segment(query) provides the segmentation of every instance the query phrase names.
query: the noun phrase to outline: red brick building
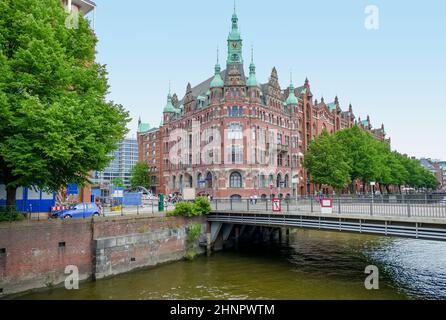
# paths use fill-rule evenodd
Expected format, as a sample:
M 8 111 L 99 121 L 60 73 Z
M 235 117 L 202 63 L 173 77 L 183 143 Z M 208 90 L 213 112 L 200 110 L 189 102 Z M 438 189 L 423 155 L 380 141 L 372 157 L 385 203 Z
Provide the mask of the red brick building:
M 285 90 L 280 87 L 277 69 L 273 68 L 268 82 L 262 84 L 257 81 L 256 70 L 252 55 L 249 67 L 249 76 L 245 75 L 242 53 L 242 41 L 238 27 L 238 16 L 234 13 L 232 17 L 232 29 L 228 38 L 228 50 L 226 69 L 222 71 L 218 60 L 213 76 L 194 87 L 187 85 L 185 95 L 180 101 L 177 95 L 169 92 L 160 128 L 150 129 L 148 125 L 140 122 L 138 132 L 140 159 L 150 162 L 154 167 L 158 183 L 157 192 L 169 193 L 180 192 L 186 187 L 195 187 L 198 193 L 208 193 L 218 198 L 259 196 L 258 197 L 306 195 L 315 191 L 303 166 L 303 154 L 311 141 L 325 129 L 331 133 L 357 124 L 381 140 L 386 141 L 384 127 L 373 129 L 369 117 L 363 121 L 355 119 L 352 107 L 342 108 L 337 97 L 327 104 L 322 97 L 320 102 L 314 99 L 308 79 L 296 89 L 292 82 Z

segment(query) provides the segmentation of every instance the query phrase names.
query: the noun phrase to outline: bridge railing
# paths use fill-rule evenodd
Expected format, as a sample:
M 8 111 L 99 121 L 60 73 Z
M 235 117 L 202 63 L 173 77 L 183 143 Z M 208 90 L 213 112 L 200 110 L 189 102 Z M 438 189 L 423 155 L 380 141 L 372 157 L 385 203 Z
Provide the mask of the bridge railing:
M 351 198 L 339 197 L 337 198 L 331 198 L 333 203 L 332 214 L 344 214 L 388 216 L 415 217 L 438 218 L 446 218 L 446 200 L 430 199 L 397 201 L 396 202 L 373 198 Z M 211 202 L 212 210 L 217 211 L 254 212 L 273 212 L 272 199 L 213 199 Z M 316 197 L 307 197 L 309 198 L 289 199 L 282 199 L 281 204 L 281 212 L 291 213 L 321 213 L 320 199 Z

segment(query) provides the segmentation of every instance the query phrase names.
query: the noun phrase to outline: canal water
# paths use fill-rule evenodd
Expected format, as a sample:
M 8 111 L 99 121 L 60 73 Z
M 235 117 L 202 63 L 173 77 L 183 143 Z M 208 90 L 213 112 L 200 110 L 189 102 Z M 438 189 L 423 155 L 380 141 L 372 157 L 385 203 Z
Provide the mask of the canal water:
M 79 290 L 69 291 L 63 288 L 50 289 L 16 297 L 20 299 L 435 299 L 446 298 L 446 243 L 440 242 L 309 230 L 296 230 L 291 233 L 288 243 L 284 238 L 281 244 L 252 244 L 240 247 L 238 251 L 217 252 L 210 257 L 203 256 L 191 261 L 182 261 L 117 276 L 109 279 L 92 282 L 81 283 Z M 379 271 L 379 290 L 367 290 L 363 284 L 367 275 L 363 272 L 368 265 L 375 265 Z

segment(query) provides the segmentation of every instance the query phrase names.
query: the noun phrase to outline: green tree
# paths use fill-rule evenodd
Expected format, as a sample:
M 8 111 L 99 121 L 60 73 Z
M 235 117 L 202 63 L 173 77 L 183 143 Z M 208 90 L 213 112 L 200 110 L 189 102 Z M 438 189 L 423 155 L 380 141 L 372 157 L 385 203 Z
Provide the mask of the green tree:
M 374 181 L 379 176 L 378 157 L 377 151 L 373 143 L 374 138 L 357 126 L 353 126 L 352 128 L 346 129 L 339 131 L 335 134 L 335 140 L 339 142 L 347 155 L 347 161 L 351 169 L 350 172 L 350 180 L 352 182 L 358 179 L 362 181 L 364 186 L 364 192 L 365 190 L 365 185 L 369 182 Z
M 315 139 L 309 146 L 304 158 L 304 165 L 310 174 L 312 182 L 319 185 L 327 185 L 331 186 L 338 191 L 350 183 L 350 167 L 347 161 L 347 156 L 340 143 L 336 140 L 335 136 L 329 135 L 325 129 L 322 134 Z
M 122 179 L 120 178 L 114 178 L 114 180 L 113 178 L 111 182 L 114 186 L 119 187 L 123 187 L 124 185 L 124 183 Z
M 149 166 L 147 162 L 143 161 L 139 161 L 133 168 L 131 172 L 130 183 L 133 188 L 135 188 L 141 186 L 147 189 L 149 189 L 150 188 L 152 183 L 151 178 L 151 171 Z
M 60 0 L 9 0 L 0 2 L 0 137 L 0 180 L 6 184 L 8 205 L 14 205 L 16 190 L 19 186 L 27 186 L 34 185 L 49 191 L 56 191 L 71 182 L 81 184 L 87 182 L 91 170 L 103 170 L 110 160 L 109 153 L 115 149 L 118 143 L 127 133 L 126 125 L 129 120 L 128 114 L 121 106 L 105 100 L 108 88 L 106 67 L 95 62 L 95 47 L 97 40 L 85 19 L 81 16 L 73 29 L 66 23 L 68 15 L 64 10 Z

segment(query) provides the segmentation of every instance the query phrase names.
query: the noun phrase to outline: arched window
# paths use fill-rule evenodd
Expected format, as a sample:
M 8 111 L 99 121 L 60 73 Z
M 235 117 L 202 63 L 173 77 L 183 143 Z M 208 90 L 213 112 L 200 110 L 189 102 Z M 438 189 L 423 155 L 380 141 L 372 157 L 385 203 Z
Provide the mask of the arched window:
M 213 182 L 212 173 L 210 172 L 208 172 L 206 176 L 206 182 L 207 188 L 212 188 L 213 186 Z
M 202 174 L 200 173 L 198 173 L 197 178 L 197 187 L 201 188 L 202 186 L 201 179 L 202 181 Z
M 271 186 L 275 184 L 272 182 L 274 182 L 274 178 L 273 174 L 270 174 L 269 177 L 269 185 Z
M 243 117 L 244 115 L 244 111 L 243 107 L 239 107 L 239 117 Z
M 230 187 L 233 188 L 242 188 L 242 177 L 240 173 L 238 172 L 233 172 L 230 176 Z
M 284 187 L 287 188 L 289 187 L 289 178 L 288 174 L 285 175 L 284 184 L 285 184 Z
M 172 189 L 176 189 L 176 176 L 173 176 L 172 181 Z
M 181 174 L 179 180 L 179 186 L 181 190 L 183 187 L 183 177 Z
M 266 186 L 266 178 L 264 174 L 261 174 L 260 177 L 260 188 L 265 188 Z
M 276 187 L 279 187 L 277 188 L 281 187 L 282 178 L 281 174 L 278 174 L 277 176 L 277 180 Z

